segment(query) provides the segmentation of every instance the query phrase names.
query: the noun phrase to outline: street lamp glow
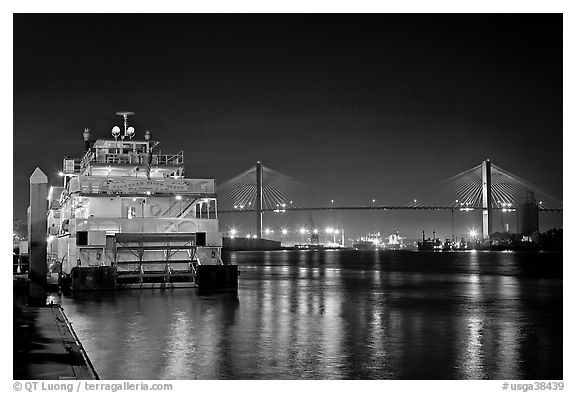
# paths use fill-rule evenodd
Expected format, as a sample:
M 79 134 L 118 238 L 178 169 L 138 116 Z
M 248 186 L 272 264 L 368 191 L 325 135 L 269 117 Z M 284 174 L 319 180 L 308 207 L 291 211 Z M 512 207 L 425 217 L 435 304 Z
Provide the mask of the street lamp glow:
M 299 232 L 301 233 L 299 234 L 305 234 L 306 233 L 306 229 L 304 228 L 300 228 Z
M 64 173 L 61 171 L 59 171 L 58 174 L 61 178 L 62 177 L 64 176 Z
M 469 235 L 471 236 L 469 237 L 475 238 L 477 235 L 477 231 L 475 230 L 470 230 Z
M 285 228 L 282 229 L 282 234 L 285 235 L 288 233 L 288 230 Z
M 176 200 L 182 200 L 182 196 L 178 195 L 176 195 Z
M 230 237 L 233 238 L 234 238 L 237 232 L 238 231 L 234 228 L 233 227 L 230 231 Z
M 317 234 L 318 232 L 317 228 L 316 230 L 315 228 L 313 231 L 314 234 Z
M 271 230 L 268 228 L 265 229 L 265 234 L 268 235 L 271 233 Z

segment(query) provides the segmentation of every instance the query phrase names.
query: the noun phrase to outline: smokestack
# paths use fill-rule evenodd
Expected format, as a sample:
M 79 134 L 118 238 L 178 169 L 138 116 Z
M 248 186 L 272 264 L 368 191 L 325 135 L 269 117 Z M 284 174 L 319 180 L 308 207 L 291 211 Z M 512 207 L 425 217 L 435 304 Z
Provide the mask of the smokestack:
M 91 135 L 90 130 L 89 128 L 85 128 L 83 134 L 84 141 L 85 145 L 85 151 L 88 151 L 90 148 L 90 137 Z
M 150 141 L 151 139 L 151 134 L 149 130 L 146 130 L 145 133 L 144 138 L 146 141 Z M 149 153 L 151 152 L 151 151 L 149 143 L 147 146 L 147 151 L 145 152 Z
M 425 239 L 425 232 L 423 229 L 422 234 L 422 240 L 424 243 Z

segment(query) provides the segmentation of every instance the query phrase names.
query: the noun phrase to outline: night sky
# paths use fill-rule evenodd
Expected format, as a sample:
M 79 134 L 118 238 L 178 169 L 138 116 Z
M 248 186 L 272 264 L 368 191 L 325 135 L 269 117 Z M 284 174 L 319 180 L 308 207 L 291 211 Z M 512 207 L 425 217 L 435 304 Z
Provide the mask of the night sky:
M 112 126 L 122 123 L 114 112 L 127 109 L 137 114 L 130 120 L 140 138 L 148 128 L 165 152 L 185 151 L 186 177 L 209 177 L 221 182 L 252 166 L 258 159 L 269 167 L 319 188 L 330 199 L 349 205 L 369 205 L 372 197 L 382 204 L 403 205 L 431 185 L 481 163 L 486 158 L 562 199 L 562 14 L 487 15 L 185 15 L 155 14 L 141 15 L 44 15 L 14 15 L 14 218 L 26 217 L 29 177 L 37 165 L 47 174 L 52 185 L 62 183 L 58 175 L 64 156 L 81 156 L 83 147 L 82 130 L 89 126 L 94 137 L 109 137 Z M 383 232 L 396 228 L 411 236 L 418 236 L 422 222 L 431 218 L 408 213 L 380 213 L 363 224 L 353 213 L 344 213 L 353 233 L 376 222 Z M 436 231 L 446 231 L 450 223 L 444 212 Z M 470 219 L 459 218 L 458 227 L 468 227 Z M 560 214 L 546 226 L 562 225 Z

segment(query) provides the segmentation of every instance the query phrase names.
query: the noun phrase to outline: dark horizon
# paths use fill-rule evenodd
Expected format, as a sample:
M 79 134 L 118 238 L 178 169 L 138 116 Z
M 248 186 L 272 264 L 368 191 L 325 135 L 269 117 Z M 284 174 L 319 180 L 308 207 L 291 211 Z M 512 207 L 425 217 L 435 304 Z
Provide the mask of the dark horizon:
M 259 162 L 320 189 L 332 199 L 355 205 L 368 204 L 373 197 L 383 204 L 401 204 L 427 189 L 430 185 L 475 166 L 486 158 L 562 199 L 562 14 L 448 15 L 205 15 L 15 14 L 14 19 L 14 218 L 25 218 L 28 201 L 28 178 L 37 165 L 46 173 L 51 184 L 57 184 L 63 156 L 81 156 L 83 147 L 82 130 L 88 126 L 95 137 L 108 137 L 111 127 L 121 122 L 114 112 L 129 109 L 137 114 L 130 120 L 140 137 L 148 128 L 166 152 L 185 151 L 186 177 L 209 177 L 221 182 Z M 404 225 L 415 227 L 417 218 L 399 217 Z

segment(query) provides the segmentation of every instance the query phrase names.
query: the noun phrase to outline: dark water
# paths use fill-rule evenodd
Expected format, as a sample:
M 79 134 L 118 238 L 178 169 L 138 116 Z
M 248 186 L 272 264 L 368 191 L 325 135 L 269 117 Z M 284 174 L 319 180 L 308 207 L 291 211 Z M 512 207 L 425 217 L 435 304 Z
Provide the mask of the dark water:
M 200 295 L 193 289 L 125 291 L 114 294 L 91 294 L 62 299 L 62 303 L 101 378 L 106 379 L 534 379 L 562 379 L 562 254 L 482 252 L 472 253 L 440 253 L 345 251 L 314 251 L 236 252 L 228 256 L 241 267 L 238 297 L 222 294 Z

